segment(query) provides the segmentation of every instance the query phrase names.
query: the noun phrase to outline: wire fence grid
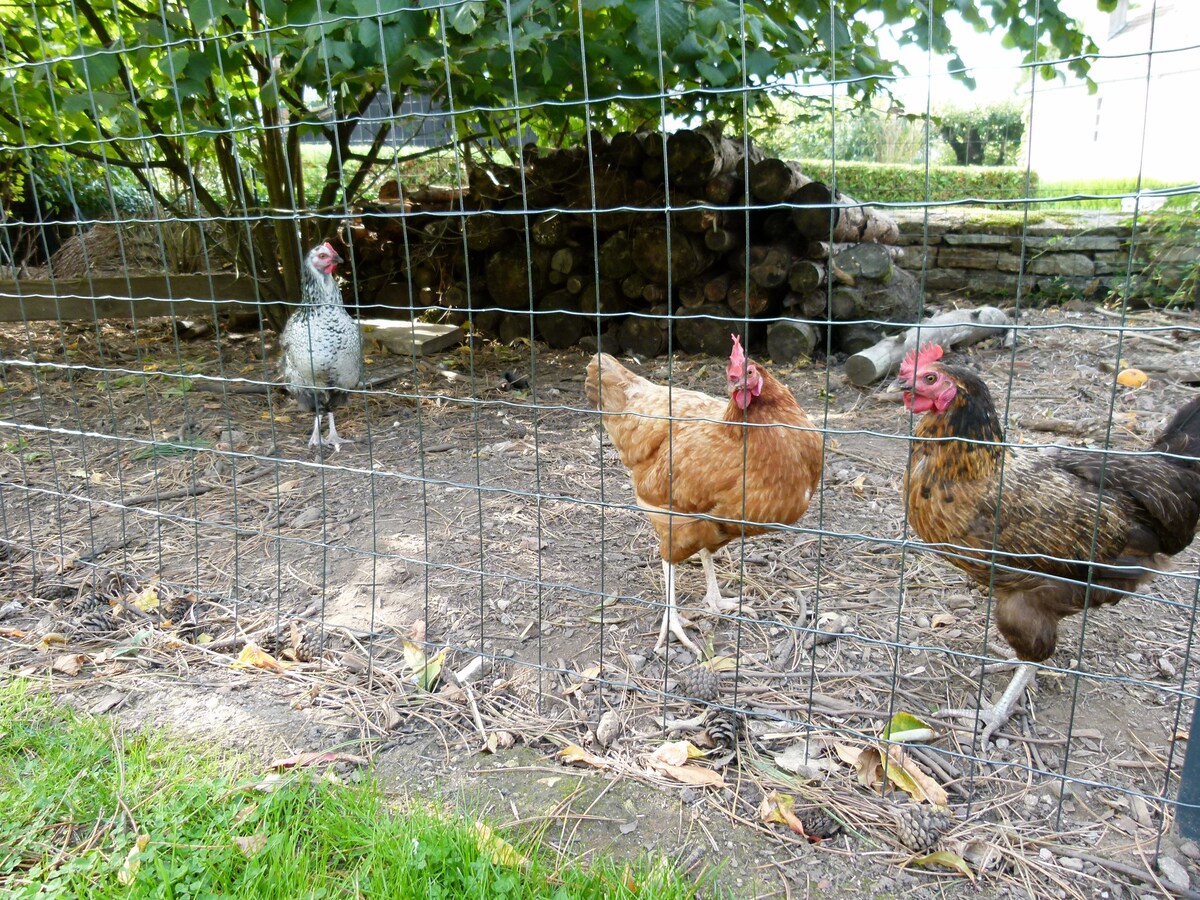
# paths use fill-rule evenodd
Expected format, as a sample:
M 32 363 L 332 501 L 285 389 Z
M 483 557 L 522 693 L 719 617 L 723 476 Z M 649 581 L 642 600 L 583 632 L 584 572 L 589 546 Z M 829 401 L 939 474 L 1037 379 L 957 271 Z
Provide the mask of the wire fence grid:
M 369 142 L 428 149 L 443 129 L 463 136 L 479 116 L 447 34 L 484 14 L 474 2 L 428 5 L 442 43 L 425 48 L 446 70 L 436 108 L 390 88 L 352 116 L 338 102 L 355 48 L 314 30 L 305 74 L 311 121 L 285 116 L 280 72 L 222 72 L 229 94 L 203 100 L 228 111 L 224 131 L 193 122 L 187 110 L 204 80 L 192 67 L 206 42 L 257 41 L 265 59 L 297 29 L 220 9 L 162 7 L 140 46 L 97 30 L 130 14 L 73 1 L 56 12 L 38 3 L 23 43 L 5 28 L 0 77 L 13 124 L 58 121 L 57 134 L 0 150 L 14 189 L 1 193 L 4 265 L 0 414 L 1 654 L 9 671 L 82 693 L 86 682 L 122 687 L 163 669 L 199 683 L 248 665 L 306 716 L 347 718 L 376 751 L 429 741 L 502 752 L 519 741 L 562 763 L 676 787 L 784 837 L 767 808 L 783 794 L 830 819 L 829 847 L 900 861 L 941 846 L 976 874 L 1072 896 L 1139 896 L 1148 888 L 1192 895 L 1154 864 L 1179 819 L 1184 749 L 1197 691 L 1194 642 L 1199 558 L 1193 546 L 1159 565 L 1145 587 L 1061 621 L 1058 653 L 1037 667 L 1036 687 L 989 743 L 972 716 L 942 717 L 938 711 L 988 708 L 1013 669 L 989 596 L 947 560 L 972 552 L 960 542 L 930 548 L 913 530 L 903 490 L 917 422 L 883 380 L 861 388 L 844 379 L 834 328 L 918 326 L 959 299 L 933 289 L 945 212 L 974 198 L 933 199 L 928 168 L 916 175 L 911 200 L 874 204 L 901 219 L 906 266 L 918 287 L 915 316 L 809 316 L 773 307 L 765 317 L 676 306 L 680 281 L 667 263 L 664 296 L 640 308 L 547 308 L 535 225 L 569 216 L 587 266 L 564 272 L 600 293 L 601 217 L 637 215 L 662 227 L 667 258 L 685 242 L 665 140 L 657 143 L 666 201 L 610 200 L 592 163 L 570 204 L 535 197 L 537 155 L 515 145 L 547 104 L 524 97 L 516 74 L 504 128 L 446 141 L 443 172 L 419 171 L 402 151 L 379 165 L 371 201 L 350 196 Z M 812 421 L 821 473 L 803 518 L 732 543 L 714 561 L 731 612 L 709 611 L 699 567 L 680 562 L 676 598 L 699 655 L 673 639 L 654 649 L 666 598 L 655 533 L 583 383 L 587 363 L 631 317 L 661 323 L 663 354 L 624 362 L 686 403 L 685 389 L 726 397 L 725 354 L 679 352 L 684 323 L 716 320 L 789 387 Z M 1027 167 L 1022 192 L 983 203 L 1011 210 L 1001 241 L 1017 260 L 1004 329 L 955 355 L 990 386 L 1013 453 L 1032 453 L 1029 442 L 1092 451 L 1104 460 L 1141 455 L 1171 413 L 1194 395 L 1196 322 L 1191 309 L 1133 306 L 1131 280 L 1147 200 L 1195 197 L 1198 185 L 1126 192 L 1135 207 L 1113 264 L 1114 302 L 1055 305 L 1032 300 L 1034 282 L 1073 278 L 1038 268 L 1049 237 Z M 351 312 L 366 317 L 364 378 L 337 412 L 345 448 L 305 447 L 312 419 L 279 387 L 279 314 L 300 308 L 299 260 L 325 237 L 343 252 L 342 288 Z M 494 303 L 470 229 L 492 217 L 514 222 L 522 306 Z M 728 133 L 750 134 L 753 94 L 827 100 L 836 126 L 845 78 L 741 85 L 724 90 L 744 104 Z M 460 187 L 469 171 L 495 173 L 504 153 L 518 177 L 511 202 L 470 210 Z M 787 365 L 768 359 L 764 329 L 785 318 L 817 328 L 818 346 Z M 722 461 L 692 450 L 671 407 L 669 480 L 722 469 Z M 1159 53 L 1196 60 L 1198 47 L 1165 45 L 1155 31 L 1139 53 L 1143 144 Z M 584 79 L 584 100 L 560 103 L 581 127 L 568 142 L 593 163 L 604 136 Z M 461 244 L 457 269 L 429 285 L 423 239 L 434 232 Z M 293 176 L 314 134 L 333 146 L 310 201 Z M 407 320 L 446 326 L 450 344 L 426 356 L 418 338 L 395 350 Z M 575 347 L 550 348 L 540 337 L 550 316 L 582 322 Z M 949 809 L 930 842 L 912 839 L 906 809 Z M 765 205 L 739 200 L 697 205 L 730 217 L 746 233 Z M 393 228 L 383 271 L 359 252 L 366 227 Z M 319 20 L 382 30 L 392 9 L 350 14 L 337 5 Z M 699 763 L 662 755 L 663 742 L 686 737 L 707 752 Z M 748 436 L 733 465 L 748 480 L 773 461 L 753 457 Z M 697 124 L 672 113 L 664 90 L 654 135 Z M 834 244 L 831 202 L 765 204 L 766 208 L 820 210 Z M 720 507 L 698 517 L 749 525 L 743 509 Z M 927 159 L 936 82 L 928 79 L 923 111 Z M 1030 556 L 996 554 L 995 572 L 1021 571 Z M 1134 366 L 1150 372 L 1148 385 L 1127 388 L 1117 374 Z M 736 177 L 748 179 L 751 139 L 742 136 Z M 742 46 L 753 44 L 744 10 L 730 24 Z M 751 292 L 750 241 L 735 279 Z M 1028 133 L 1044 126 L 1032 82 Z M 162 128 L 147 128 L 146 104 L 162 106 Z M 1116 240 L 1109 219 L 1082 235 Z M 446 285 L 463 285 L 467 299 L 447 303 Z M 777 492 L 799 489 L 780 471 Z M 435 177 L 453 182 L 428 200 Z M 157 69 L 137 68 L 152 49 Z

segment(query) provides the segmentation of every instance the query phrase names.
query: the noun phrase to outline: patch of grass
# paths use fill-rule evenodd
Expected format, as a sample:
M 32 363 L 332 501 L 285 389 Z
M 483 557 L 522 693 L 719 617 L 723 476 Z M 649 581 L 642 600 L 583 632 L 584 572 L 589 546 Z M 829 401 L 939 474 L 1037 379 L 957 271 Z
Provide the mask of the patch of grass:
M 598 858 L 586 868 L 547 857 L 529 839 L 512 845 L 485 826 L 446 814 L 439 807 L 409 801 L 399 810 L 391 809 L 373 779 L 349 786 L 305 772 L 288 775 L 266 793 L 254 786 L 262 780 L 246 760 L 226 757 L 162 731 L 116 732 L 111 722 L 81 717 L 15 681 L 0 687 L 0 889 L 9 897 L 170 898 L 495 898 L 501 900 L 638 897 L 667 900 L 696 897 L 697 889 L 663 864 L 624 865 Z
M 1053 209 L 1081 209 L 1121 211 L 1122 197 L 1138 191 L 1137 178 L 1102 178 L 1098 179 L 1073 179 L 1040 183 L 1035 193 L 1036 198 L 1087 196 L 1092 199 L 1061 200 L 1044 206 Z M 1140 184 L 1143 191 L 1181 186 L 1177 183 L 1144 178 Z

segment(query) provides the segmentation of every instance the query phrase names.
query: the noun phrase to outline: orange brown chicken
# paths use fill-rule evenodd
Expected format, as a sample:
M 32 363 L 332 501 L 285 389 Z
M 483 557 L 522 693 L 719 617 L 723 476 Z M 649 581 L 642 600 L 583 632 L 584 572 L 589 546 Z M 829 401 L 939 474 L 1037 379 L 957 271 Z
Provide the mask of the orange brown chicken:
M 1055 651 L 1058 621 L 1092 606 L 1111 605 L 1149 580 L 1166 557 L 1180 552 L 1193 541 L 1200 508 L 1200 397 L 1179 409 L 1150 448 L 1156 455 L 1119 455 L 1005 446 L 1003 429 L 987 385 L 970 369 L 941 362 L 942 347 L 930 343 L 905 358 L 896 384 L 904 391 L 905 406 L 920 417 L 904 486 L 910 525 L 926 543 L 948 546 L 947 560 L 968 574 L 985 593 L 991 587 L 994 620 L 1001 634 L 1023 662 L 999 701 L 991 710 L 969 711 L 985 723 L 983 744 L 1007 721 L 1036 673 L 1032 663 L 1045 661 Z M 968 715 L 968 711 L 947 711 L 943 714 Z
M 700 392 L 656 384 L 630 371 L 609 354 L 598 353 L 587 366 L 586 395 L 603 413 L 603 424 L 631 476 L 638 506 L 646 511 L 658 535 L 666 590 L 666 608 L 656 647 L 661 650 L 671 634 L 695 653 L 697 648 L 684 629 L 691 623 L 678 613 L 675 592 L 675 565 L 699 553 L 706 579 L 706 602 L 718 614 L 738 607 L 737 601 L 722 597 L 711 554 L 736 538 L 763 534 L 773 526 L 795 524 L 804 514 L 821 478 L 822 438 L 788 388 L 758 364 L 747 359 L 738 336 L 731 336 L 734 344 L 726 371 L 729 399 L 722 400 Z

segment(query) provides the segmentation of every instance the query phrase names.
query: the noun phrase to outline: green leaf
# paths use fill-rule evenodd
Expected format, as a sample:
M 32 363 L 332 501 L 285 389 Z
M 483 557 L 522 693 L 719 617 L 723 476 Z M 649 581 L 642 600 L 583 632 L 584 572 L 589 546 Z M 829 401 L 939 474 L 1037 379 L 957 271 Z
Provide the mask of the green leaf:
M 928 723 L 906 712 L 897 712 L 881 733 L 882 739 L 900 742 L 907 740 L 921 739 L 928 740 L 934 731 L 933 727 Z
M 104 50 L 97 50 L 84 56 L 78 63 L 76 70 L 79 76 L 86 79 L 89 86 L 94 89 L 102 87 L 116 77 L 119 66 L 117 55 L 112 52 Z
M 452 29 L 462 35 L 470 35 L 475 31 L 484 15 L 484 8 L 482 3 L 477 0 L 468 0 L 455 8 L 450 16 L 449 24 Z
M 911 860 L 911 864 L 927 867 L 939 866 L 955 870 L 972 881 L 976 880 L 974 874 L 969 865 L 963 858 L 952 852 L 943 850 L 934 852 Z
M 635 0 L 630 4 L 638 10 L 637 27 L 638 38 L 644 46 L 653 50 L 661 49 L 668 57 L 673 56 L 673 48 L 688 35 L 688 16 L 687 9 L 682 0 Z

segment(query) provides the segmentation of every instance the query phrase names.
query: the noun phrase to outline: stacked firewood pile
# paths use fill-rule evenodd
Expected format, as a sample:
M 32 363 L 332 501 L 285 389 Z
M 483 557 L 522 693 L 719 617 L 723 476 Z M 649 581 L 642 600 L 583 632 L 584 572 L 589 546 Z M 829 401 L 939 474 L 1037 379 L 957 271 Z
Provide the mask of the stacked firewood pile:
M 775 361 L 790 361 L 824 346 L 827 326 L 834 350 L 851 353 L 875 343 L 891 328 L 861 321 L 913 322 L 918 314 L 921 293 L 913 276 L 896 266 L 898 229 L 888 216 L 805 176 L 796 163 L 764 157 L 753 145 L 710 126 L 668 134 L 622 132 L 608 140 L 593 131 L 587 147 L 549 150 L 526 146 L 521 167 L 486 164 L 470 168 L 465 188 L 421 188 L 402 192 L 394 182 L 350 224 L 361 303 L 406 308 L 439 307 L 452 322 L 470 317 L 476 328 L 508 340 L 530 336 L 531 311 L 537 336 L 555 348 L 574 345 L 590 334 L 606 349 L 651 357 L 667 350 L 670 326 L 673 345 L 687 352 L 727 354 L 732 321 L 751 319 L 753 340 L 768 332 L 768 346 Z

